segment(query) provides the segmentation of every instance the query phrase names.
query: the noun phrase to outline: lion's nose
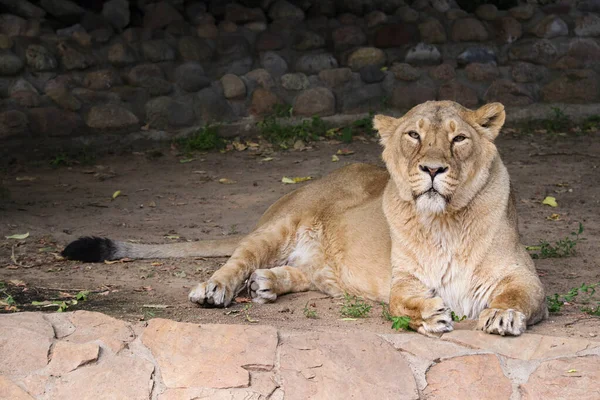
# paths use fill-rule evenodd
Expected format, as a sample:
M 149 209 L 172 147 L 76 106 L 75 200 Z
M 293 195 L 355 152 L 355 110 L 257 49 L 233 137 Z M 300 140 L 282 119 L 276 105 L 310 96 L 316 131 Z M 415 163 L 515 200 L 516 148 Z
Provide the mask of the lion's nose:
M 419 165 L 420 170 L 424 172 L 428 172 L 430 175 L 433 180 L 438 174 L 442 174 L 448 170 L 448 167 L 433 167 L 421 165 Z

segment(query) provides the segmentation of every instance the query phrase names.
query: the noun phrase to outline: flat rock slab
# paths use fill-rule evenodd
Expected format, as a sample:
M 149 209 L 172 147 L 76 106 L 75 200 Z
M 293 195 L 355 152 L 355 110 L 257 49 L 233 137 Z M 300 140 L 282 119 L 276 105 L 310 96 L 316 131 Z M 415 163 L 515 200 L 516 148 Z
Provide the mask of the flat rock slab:
M 566 338 L 546 336 L 535 334 L 525 334 L 518 337 L 505 337 L 487 334 L 480 331 L 457 330 L 443 335 L 442 339 L 451 342 L 475 349 L 483 349 L 512 358 L 523 360 L 531 360 L 570 356 L 582 352 L 600 348 L 600 342 L 594 342 L 583 339 Z
M 196 387 L 213 388 L 236 388 L 247 387 L 251 384 L 249 370 L 271 370 L 274 366 L 278 341 L 276 328 L 266 326 L 218 325 L 202 325 L 178 322 L 162 319 L 152 319 L 143 333 L 142 343 L 149 348 L 158 362 L 165 385 L 169 388 L 192 388 Z
M 600 342 L 577 339 L 528 334 L 517 337 L 503 337 L 462 329 L 443 335 L 441 339 L 429 338 L 414 333 L 378 334 L 354 330 L 350 332 L 288 332 L 262 325 L 222 325 L 182 323 L 164 319 L 153 319 L 147 323 L 132 324 L 95 312 L 77 311 L 61 313 L 25 313 L 0 315 L 0 399 L 75 399 L 124 399 L 189 400 L 202 398 L 219 400 L 348 399 L 510 399 L 598 399 L 600 391 Z
M 523 400 L 552 399 L 561 399 L 596 400 L 600 398 L 600 356 L 590 356 L 586 357 L 557 359 L 543 362 L 530 377 L 528 382 L 520 387 Z
M 362 333 L 345 334 L 341 333 L 314 333 L 287 335 L 283 337 L 280 352 L 280 367 L 285 395 L 285 399 L 388 399 L 419 399 L 415 380 L 408 362 L 386 342 L 374 334 Z
M 43 314 L 39 313 L 19 313 L 21 314 L 0 315 L 0 375 L 23 375 L 45 367 L 48 363 L 48 353 L 54 337 L 54 332 L 50 323 L 44 319 Z
M 83 365 L 96 360 L 98 358 L 100 349 L 98 345 L 90 342 L 82 344 L 76 344 L 62 341 L 56 343 L 52 352 L 52 358 L 48 368 L 50 375 L 59 376 L 72 371 Z
M 498 359 L 496 355 L 483 354 L 458 357 L 444 361 L 431 367 L 427 374 L 428 385 L 424 392 L 426 399 L 459 399 L 468 400 L 475 399 L 501 400 L 510 399 L 512 392 L 512 385 L 510 380 L 504 375 Z
M 21 400 L 30 400 L 34 399 L 25 391 L 6 377 L 0 375 L 0 399 Z
M 81 368 L 61 377 L 56 384 L 49 397 L 53 399 L 93 399 L 98 400 L 102 399 L 111 400 L 115 399 L 140 400 L 149 400 L 153 384 L 151 376 L 155 368 L 151 362 L 135 357 L 120 356 L 110 356 L 101 363 Z

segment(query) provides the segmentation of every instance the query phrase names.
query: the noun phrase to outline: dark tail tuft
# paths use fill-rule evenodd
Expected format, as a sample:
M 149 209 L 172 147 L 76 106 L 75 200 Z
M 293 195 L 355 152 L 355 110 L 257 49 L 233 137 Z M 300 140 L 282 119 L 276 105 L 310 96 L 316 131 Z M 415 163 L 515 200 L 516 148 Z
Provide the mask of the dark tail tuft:
M 67 246 L 61 253 L 62 256 L 68 259 L 86 262 L 100 262 L 113 259 L 116 254 L 117 249 L 114 242 L 110 239 L 97 237 L 82 237 L 67 245 Z

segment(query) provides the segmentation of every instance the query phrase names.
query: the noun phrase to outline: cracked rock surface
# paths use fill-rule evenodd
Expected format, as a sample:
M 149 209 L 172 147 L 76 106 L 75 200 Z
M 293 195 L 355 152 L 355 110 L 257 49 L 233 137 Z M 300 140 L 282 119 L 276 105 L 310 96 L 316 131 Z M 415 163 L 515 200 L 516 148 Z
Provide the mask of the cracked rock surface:
M 427 338 L 414 333 L 380 334 L 357 330 L 344 332 L 288 331 L 264 325 L 231 325 L 183 323 L 157 318 L 146 323 L 132 324 L 95 312 L 76 311 L 57 314 L 25 313 L 0 315 L 0 399 L 123 399 L 188 400 L 201 398 L 222 400 L 341 399 L 355 398 L 366 399 L 528 399 L 561 398 L 597 399 L 600 392 L 600 342 L 529 334 L 514 338 L 496 336 L 468 330 L 456 330 L 437 339 Z

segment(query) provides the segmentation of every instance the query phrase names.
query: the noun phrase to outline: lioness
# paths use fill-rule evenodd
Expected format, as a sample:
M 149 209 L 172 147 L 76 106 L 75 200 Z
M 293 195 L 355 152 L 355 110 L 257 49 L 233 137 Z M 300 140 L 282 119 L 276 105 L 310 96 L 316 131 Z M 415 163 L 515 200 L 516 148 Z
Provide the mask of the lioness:
M 285 293 L 318 290 L 334 297 L 347 293 L 389 303 L 392 315 L 410 317 L 410 327 L 428 336 L 453 330 L 452 309 L 457 315 L 478 318 L 477 329 L 499 335 L 520 335 L 527 327 L 547 317 L 544 291 L 531 258 L 519 241 L 515 203 L 507 170 L 501 160 L 494 142 L 506 118 L 503 104 L 493 103 L 471 111 L 452 101 L 430 101 L 415 107 L 400 119 L 379 115 L 374 117 L 374 127 L 380 134 L 386 169 L 364 164 L 346 166 L 317 181 L 285 195 L 265 212 L 255 229 L 238 243 L 234 240 L 158 245 L 139 245 L 98 238 L 82 238 L 70 244 L 63 252 L 64 257 L 88 261 L 129 257 L 141 258 L 231 255 L 228 261 L 205 282 L 200 284 L 188 294 L 191 301 L 202 305 L 227 306 L 238 292 L 246 286 L 255 303 L 272 302 Z

